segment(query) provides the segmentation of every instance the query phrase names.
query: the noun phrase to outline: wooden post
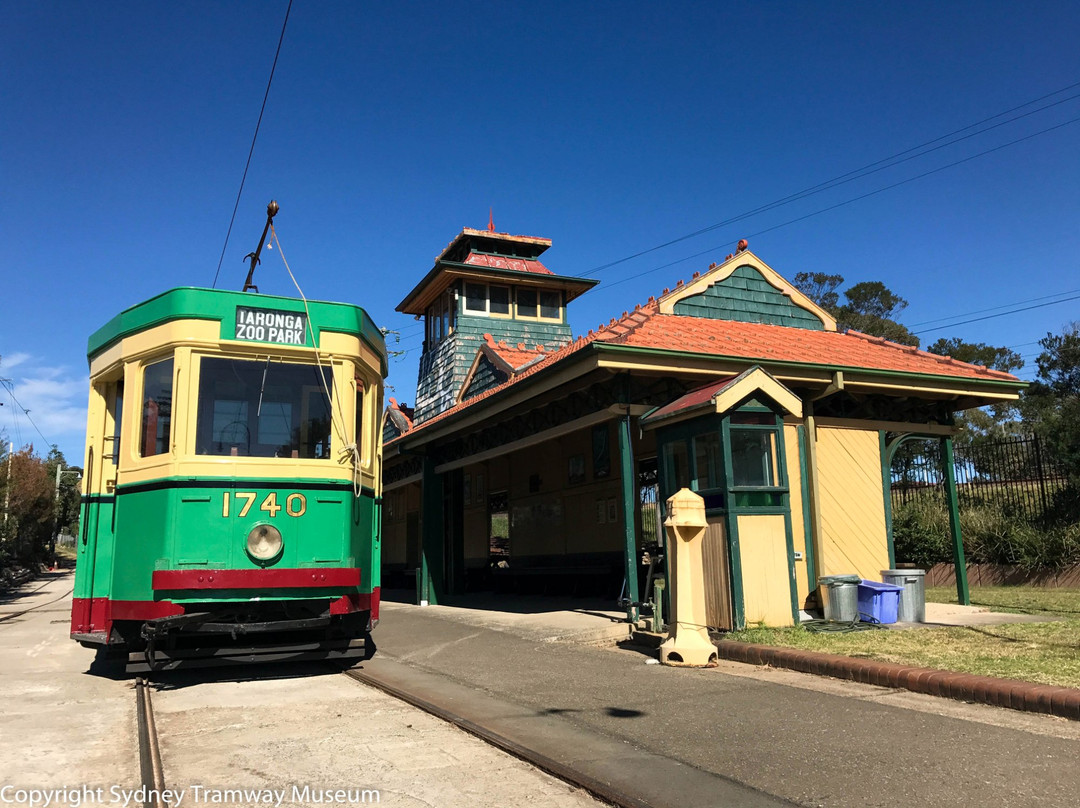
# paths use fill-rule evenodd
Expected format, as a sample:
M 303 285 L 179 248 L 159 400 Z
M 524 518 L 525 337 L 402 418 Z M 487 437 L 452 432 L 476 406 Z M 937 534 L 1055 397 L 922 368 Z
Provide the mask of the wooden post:
M 635 530 L 636 478 L 631 441 L 631 417 L 628 411 L 622 418 L 619 428 L 620 468 L 622 487 L 625 559 L 626 597 L 632 603 L 639 602 L 639 592 L 637 576 L 637 547 Z M 627 613 L 629 621 L 636 624 L 637 616 L 637 607 L 627 606 Z
M 953 545 L 956 583 L 959 605 L 970 605 L 970 596 L 966 571 L 966 564 L 963 547 L 955 475 L 952 437 L 941 438 L 943 470 Z
M 443 589 L 444 555 L 443 512 L 443 477 L 434 472 L 434 462 L 426 456 L 423 460 L 423 473 L 421 485 L 421 558 L 420 605 L 437 605 Z

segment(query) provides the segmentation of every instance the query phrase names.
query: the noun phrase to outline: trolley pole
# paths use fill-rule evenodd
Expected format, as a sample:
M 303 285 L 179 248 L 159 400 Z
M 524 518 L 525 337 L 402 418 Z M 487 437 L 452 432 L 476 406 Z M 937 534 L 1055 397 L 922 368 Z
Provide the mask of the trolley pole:
M 258 245 L 255 251 L 245 256 L 245 259 L 250 259 L 250 267 L 242 291 L 246 292 L 253 290 L 258 293 L 258 288 L 253 281 L 253 275 L 256 267 L 260 260 L 260 255 L 273 219 L 279 210 L 279 206 L 277 202 L 273 200 L 267 205 L 267 220 Z

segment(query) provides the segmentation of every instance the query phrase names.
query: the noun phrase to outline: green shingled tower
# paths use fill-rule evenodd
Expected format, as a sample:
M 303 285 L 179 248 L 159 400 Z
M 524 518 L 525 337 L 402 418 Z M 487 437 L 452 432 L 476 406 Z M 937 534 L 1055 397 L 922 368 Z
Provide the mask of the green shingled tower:
M 538 258 L 551 244 L 550 239 L 502 234 L 490 227 L 487 231 L 465 228 L 437 258 L 432 269 L 396 308 L 400 312 L 424 317 L 425 337 L 419 368 L 414 420 L 417 425 L 454 406 L 464 393 L 463 386 L 487 333 L 497 342 L 534 349 L 539 345 L 550 351 L 571 342 L 572 334 L 566 315 L 566 304 L 598 283 L 594 280 L 555 275 Z

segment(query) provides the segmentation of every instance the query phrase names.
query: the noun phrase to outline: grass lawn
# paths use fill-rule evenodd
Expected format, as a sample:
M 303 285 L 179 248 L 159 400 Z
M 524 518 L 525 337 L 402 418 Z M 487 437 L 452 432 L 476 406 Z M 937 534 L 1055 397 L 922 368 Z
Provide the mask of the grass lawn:
M 779 629 L 753 628 L 727 635 L 728 639 L 804 649 L 904 664 L 1031 681 L 1045 684 L 1080 687 L 1080 589 L 1040 589 L 1033 587 L 972 587 L 971 603 L 1003 611 L 1061 615 L 1064 620 L 1048 623 L 1009 624 L 966 628 L 954 627 L 901 630 L 872 630 L 848 633 L 814 633 L 799 627 Z M 956 602 L 955 589 L 929 588 L 926 599 L 938 602 Z

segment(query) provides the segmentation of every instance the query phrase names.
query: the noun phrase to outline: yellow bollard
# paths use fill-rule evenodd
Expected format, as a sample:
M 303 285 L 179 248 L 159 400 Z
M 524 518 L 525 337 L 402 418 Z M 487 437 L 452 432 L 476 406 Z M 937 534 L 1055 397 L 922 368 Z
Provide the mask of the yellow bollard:
M 709 638 L 705 622 L 706 618 L 702 547 L 706 524 L 704 500 L 689 489 L 683 488 L 667 500 L 667 518 L 664 523 L 667 535 L 670 591 L 673 614 L 671 619 L 669 637 L 660 647 L 660 661 L 667 665 L 693 667 L 701 667 L 717 662 L 717 650 Z

